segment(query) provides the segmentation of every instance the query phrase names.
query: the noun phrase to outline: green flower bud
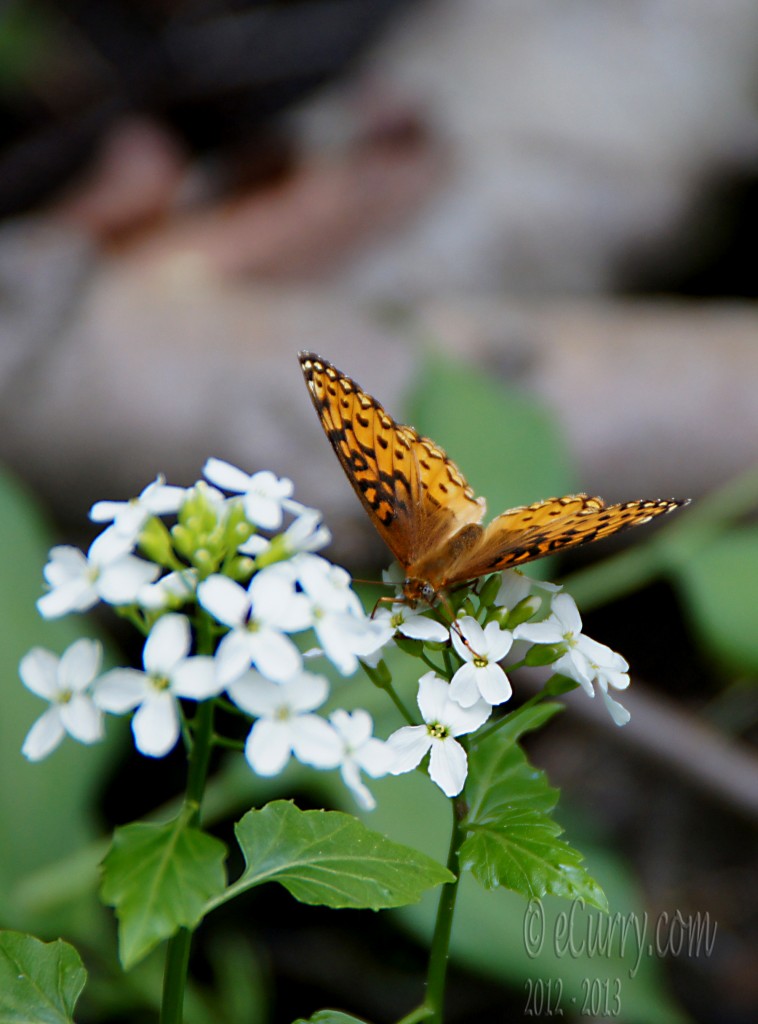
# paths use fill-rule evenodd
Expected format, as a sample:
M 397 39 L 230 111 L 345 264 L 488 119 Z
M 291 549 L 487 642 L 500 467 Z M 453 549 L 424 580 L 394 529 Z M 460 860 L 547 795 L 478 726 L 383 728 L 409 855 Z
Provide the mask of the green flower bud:
M 565 645 L 561 644 L 550 645 L 546 644 L 537 644 L 530 648 L 526 655 L 524 660 L 526 665 L 531 667 L 548 665 L 555 661 L 565 653 L 566 649 Z
M 480 602 L 482 606 L 490 607 L 496 598 L 502 582 L 501 574 L 497 573 L 488 577 L 485 581 L 479 593 Z
M 139 549 L 146 557 L 157 564 L 171 568 L 176 568 L 178 564 L 174 552 L 171 535 L 162 520 L 152 517 L 147 520 L 139 536 Z
M 421 640 L 413 639 L 406 637 L 401 634 L 395 634 L 395 642 L 398 648 L 405 653 L 411 656 L 420 658 L 423 653 L 424 644 Z
M 539 595 L 533 594 L 521 600 L 507 615 L 506 624 L 507 628 L 513 629 L 520 624 L 527 621 L 532 618 L 541 607 L 543 602 Z
M 554 674 L 548 681 L 545 687 L 545 691 L 548 695 L 557 696 L 575 689 L 580 685 L 579 682 L 561 674 Z
M 392 681 L 392 676 L 390 670 L 383 659 L 374 668 L 362 662 L 361 663 L 363 668 L 371 680 L 378 688 L 385 689 L 391 685 Z

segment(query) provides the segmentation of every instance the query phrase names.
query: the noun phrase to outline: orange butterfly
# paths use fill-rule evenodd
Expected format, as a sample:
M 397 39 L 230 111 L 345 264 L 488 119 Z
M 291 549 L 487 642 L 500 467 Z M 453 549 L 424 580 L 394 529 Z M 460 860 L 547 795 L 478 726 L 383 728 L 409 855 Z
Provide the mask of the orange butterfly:
M 396 424 L 377 401 L 333 365 L 311 352 L 298 355 L 306 383 L 323 427 L 348 478 L 378 532 L 404 570 L 403 598 L 412 606 L 421 598 L 431 605 L 449 587 L 562 550 L 597 540 L 688 504 L 686 500 L 638 500 L 607 506 L 601 498 L 582 494 L 553 498 L 505 511 L 486 526 L 480 525 L 487 506 L 483 498 L 478 498 L 444 450 L 409 426 Z

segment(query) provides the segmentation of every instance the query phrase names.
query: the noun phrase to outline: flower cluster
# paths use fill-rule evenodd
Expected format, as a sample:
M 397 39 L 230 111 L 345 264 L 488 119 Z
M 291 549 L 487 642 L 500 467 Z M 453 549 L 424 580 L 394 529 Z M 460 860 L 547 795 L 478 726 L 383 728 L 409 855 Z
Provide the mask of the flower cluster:
M 93 506 L 90 519 L 105 526 L 86 554 L 70 546 L 53 547 L 43 574 L 50 588 L 37 602 L 42 617 L 53 618 L 106 602 L 130 619 L 145 637 L 141 669 L 117 668 L 101 672 L 101 646 L 90 640 L 78 640 L 60 657 L 37 647 L 19 665 L 23 684 L 51 705 L 30 729 L 22 750 L 31 761 L 46 757 L 67 733 L 84 744 L 104 737 L 104 713 L 131 714 L 136 749 L 147 756 L 162 757 L 192 731 L 191 702 L 219 701 L 251 723 L 243 751 L 252 769 L 262 776 L 278 775 L 292 758 L 318 769 L 337 769 L 361 806 L 371 808 L 375 803 L 360 774 L 376 777 L 412 771 L 429 754 L 429 776 L 450 797 L 462 792 L 468 768 L 464 737 L 479 730 L 512 695 L 512 685 L 503 666 L 546 665 L 593 696 L 598 690 L 616 724 L 624 724 L 630 716 L 607 692 L 629 685 L 628 665 L 621 656 L 585 636 L 574 600 L 555 585 L 533 581 L 513 570 L 487 578 L 476 587 L 450 595 L 435 607 L 410 608 L 400 600 L 367 617 L 346 572 L 315 553 L 331 540 L 318 512 L 294 501 L 292 482 L 265 471 L 250 475 L 219 459 L 207 461 L 204 479 L 189 488 L 170 486 L 160 476 L 130 502 L 100 501 Z M 310 667 L 319 656 L 347 677 L 362 664 L 375 682 L 391 693 L 408 721 L 385 740 L 374 737 L 372 717 L 365 710 L 321 712 L 330 695 L 330 680 Z M 420 719 L 403 706 L 382 653 L 393 643 L 424 662 L 416 696 Z M 400 583 L 391 570 L 386 581 Z
M 415 612 L 399 603 L 378 615 L 406 639 L 427 641 L 427 648 L 453 647 L 446 655 L 457 654 L 457 666 L 447 682 L 441 666 L 420 676 L 417 702 L 424 724 L 401 727 L 387 741 L 398 755 L 390 771 L 394 775 L 413 769 L 429 751 L 429 776 L 449 797 L 461 793 L 467 774 L 466 750 L 456 737 L 475 732 L 490 719 L 494 707 L 504 704 L 512 695 L 511 683 L 501 662 L 510 658 L 510 670 L 526 665 L 551 665 L 556 674 L 583 687 L 591 698 L 598 689 L 616 725 L 623 725 L 630 719 L 627 711 L 608 694 L 608 686 L 621 690 L 629 685 L 628 664 L 621 656 L 583 634 L 581 619 L 573 599 L 556 585 L 530 579 L 514 569 L 488 577 L 477 593 L 468 591 L 447 629 L 434 617 L 435 611 Z M 386 573 L 386 581 L 398 584 L 397 572 Z
M 294 636 L 312 631 L 320 647 L 307 653 L 324 655 L 344 676 L 355 672 L 360 658 L 372 656 L 390 637 L 387 627 L 368 618 L 352 589 L 349 575 L 314 553 L 331 540 L 319 514 L 292 499 L 292 483 L 266 471 L 250 475 L 216 458 L 204 466 L 205 479 L 186 489 L 167 485 L 160 476 L 130 502 L 98 501 L 89 516 L 107 526 L 85 553 L 68 546 L 53 547 L 43 574 L 50 588 L 37 603 L 45 619 L 88 609 L 101 601 L 115 606 L 145 634 L 142 669 L 118 668 L 100 673 L 101 647 L 91 640 L 78 640 L 59 658 L 39 647 L 28 653 L 19 667 L 23 683 L 51 705 L 29 732 L 22 751 L 31 761 L 46 757 L 67 734 L 88 744 L 104 737 L 103 713 L 133 713 L 132 728 L 138 751 L 159 758 L 174 748 L 182 732 L 185 702 L 226 697 L 242 713 L 255 719 L 245 744 L 245 757 L 256 772 L 269 776 L 281 771 L 291 757 L 318 768 L 338 768 L 361 804 L 372 807 L 372 798 L 360 779 L 360 769 L 375 777 L 386 773 L 393 758 L 388 746 L 372 736 L 373 724 L 366 712 L 334 711 L 328 720 L 315 713 L 330 696 L 327 678 L 309 670 Z M 172 528 L 163 521 L 165 516 L 176 517 Z

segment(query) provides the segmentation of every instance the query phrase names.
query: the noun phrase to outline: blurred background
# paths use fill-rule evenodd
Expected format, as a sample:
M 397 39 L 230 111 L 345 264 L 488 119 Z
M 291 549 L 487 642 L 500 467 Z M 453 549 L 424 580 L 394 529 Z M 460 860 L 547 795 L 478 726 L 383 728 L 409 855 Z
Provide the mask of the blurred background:
M 9 547 L 4 619 L 25 623 L 6 638 L 7 687 L 18 689 L 14 666 L 31 643 L 51 644 L 49 627 L 32 620 L 44 554 L 51 540 L 89 544 L 85 514 L 94 500 L 136 495 L 160 470 L 178 485 L 193 482 L 209 454 L 294 478 L 298 499 L 322 509 L 337 539 L 329 555 L 372 577 L 386 558 L 318 427 L 296 365 L 297 350 L 315 350 L 355 377 L 399 419 L 409 419 L 451 451 L 494 512 L 559 490 L 587 490 L 610 498 L 693 496 L 692 527 L 660 540 L 650 574 L 592 575 L 594 558 L 625 553 L 613 544 L 566 562 L 591 635 L 623 651 L 633 665 L 632 723 L 620 732 L 579 700 L 529 750 L 564 794 L 562 821 L 591 848 L 614 909 L 710 914 L 719 931 L 710 956 L 656 958 L 622 997 L 621 1020 L 753 1021 L 758 1007 L 755 880 L 758 780 L 754 750 L 758 661 L 758 486 L 754 473 L 758 427 L 758 5 L 748 0 L 298 0 L 5 0 L 0 3 L 0 457 L 9 474 L 3 508 Z M 286 1021 L 328 1004 L 350 1007 L 381 1024 L 400 1016 L 418 988 L 420 920 L 306 911 L 277 894 L 260 894 L 239 918 L 221 920 L 198 960 L 199 984 L 252 992 L 243 1020 Z M 486 952 L 471 944 L 478 925 L 461 914 L 450 1021 L 519 1019 L 530 975 L 519 930 L 523 907 L 494 895 L 481 912 L 511 922 Z M 21 792 L 55 793 L 66 763 L 74 780 L 91 771 L 77 754 L 60 753 L 44 788 L 46 766 L 19 766 L 18 748 L 37 707 L 32 699 L 4 724 L 3 829 L 18 835 L 0 875 L 8 894 L 31 865 L 42 873 L 50 858 L 49 822 L 17 828 Z M 67 856 L 104 828 L 145 813 L 155 804 L 153 770 L 114 741 L 99 788 L 81 781 L 67 789 L 82 832 L 59 840 Z M 148 982 L 125 983 L 99 964 L 82 1021 L 149 1020 Z M 58 901 L 37 900 L 44 872 L 0 923 L 94 942 Z M 373 825 L 412 842 L 410 803 Z M 597 960 L 572 965 L 574 983 L 598 974 Z M 165 797 L 180 784 L 167 765 Z M 208 1019 L 199 995 L 192 1020 Z M 356 921 L 366 949 L 355 949 Z

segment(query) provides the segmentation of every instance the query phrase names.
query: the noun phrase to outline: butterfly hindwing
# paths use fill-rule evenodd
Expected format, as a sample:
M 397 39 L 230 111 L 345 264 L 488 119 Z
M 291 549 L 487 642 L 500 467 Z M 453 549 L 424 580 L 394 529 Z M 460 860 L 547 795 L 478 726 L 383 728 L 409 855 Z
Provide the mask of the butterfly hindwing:
M 476 499 L 459 470 L 440 447 L 420 435 L 411 427 L 397 424 L 376 400 L 362 390 L 357 383 L 326 361 L 311 353 L 301 353 L 300 360 L 307 385 L 323 427 L 351 484 L 378 531 L 398 561 L 405 567 L 437 548 L 467 523 L 479 523 L 484 513 L 484 499 Z

